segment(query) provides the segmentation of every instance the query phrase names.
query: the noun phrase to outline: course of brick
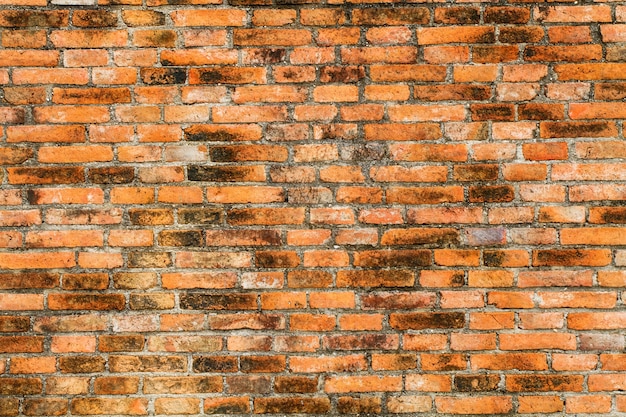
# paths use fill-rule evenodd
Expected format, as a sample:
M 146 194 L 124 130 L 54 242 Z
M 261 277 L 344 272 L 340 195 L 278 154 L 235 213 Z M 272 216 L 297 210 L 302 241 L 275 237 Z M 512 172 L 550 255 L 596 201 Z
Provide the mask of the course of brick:
M 0 416 L 85 415 L 319 414 L 608 414 L 626 413 L 626 309 L 626 144 L 622 134 L 626 105 L 626 6 L 618 2 L 543 3 L 413 2 L 326 0 L 0 0 L 1 169 L 0 212 Z

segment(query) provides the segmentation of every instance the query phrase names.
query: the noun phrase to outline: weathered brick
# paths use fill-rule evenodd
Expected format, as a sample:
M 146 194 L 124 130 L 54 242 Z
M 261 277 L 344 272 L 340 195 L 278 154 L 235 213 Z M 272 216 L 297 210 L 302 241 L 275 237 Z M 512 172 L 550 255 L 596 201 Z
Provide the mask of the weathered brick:
M 413 329 L 417 330 L 428 329 L 444 329 L 459 328 L 463 327 L 465 323 L 465 319 L 463 313 L 395 313 L 390 315 L 390 325 L 394 328 L 401 330 Z
M 625 411 L 623 369 L 624 287 L 626 202 L 626 148 L 620 140 L 621 119 L 626 118 L 624 75 L 626 7 L 618 4 L 427 4 L 407 2 L 394 6 L 381 0 L 320 1 L 311 0 L 149 0 L 89 0 L 3 0 L 0 69 L 2 133 L 0 209 L 0 352 L 10 356 L 0 361 L 0 415 L 31 415 L 360 414 L 442 414 L 459 415 L 619 413 Z
M 489 415 L 509 413 L 512 409 L 512 401 L 510 396 L 486 396 L 484 397 L 468 397 L 464 398 L 454 397 L 440 397 L 435 400 L 435 405 L 438 412 L 442 413 L 465 414 L 485 414 Z
M 70 411 L 74 414 L 105 414 L 110 413 L 134 415 L 147 415 L 147 409 L 148 403 L 146 399 L 138 398 L 75 398 L 71 400 Z

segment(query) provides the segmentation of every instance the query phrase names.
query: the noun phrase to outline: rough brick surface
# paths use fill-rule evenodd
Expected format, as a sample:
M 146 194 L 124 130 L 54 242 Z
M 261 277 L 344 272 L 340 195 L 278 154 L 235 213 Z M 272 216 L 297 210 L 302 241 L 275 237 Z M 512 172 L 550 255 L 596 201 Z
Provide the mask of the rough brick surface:
M 273 414 L 498 415 L 621 415 L 626 412 L 626 312 L 626 144 L 622 135 L 626 113 L 626 4 L 616 1 L 596 2 L 313 0 L 0 0 L 0 416 Z

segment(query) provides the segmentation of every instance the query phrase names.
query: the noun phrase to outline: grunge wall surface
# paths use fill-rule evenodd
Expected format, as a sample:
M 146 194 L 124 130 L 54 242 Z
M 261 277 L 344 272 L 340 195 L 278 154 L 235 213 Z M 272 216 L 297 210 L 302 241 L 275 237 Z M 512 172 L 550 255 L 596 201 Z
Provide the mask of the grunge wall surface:
M 626 143 L 622 137 L 626 106 L 626 3 L 521 3 L 230 0 L 0 0 L 1 168 L 0 215 L 0 416 L 22 415 L 377 414 L 626 414 L 625 295 L 626 275 Z

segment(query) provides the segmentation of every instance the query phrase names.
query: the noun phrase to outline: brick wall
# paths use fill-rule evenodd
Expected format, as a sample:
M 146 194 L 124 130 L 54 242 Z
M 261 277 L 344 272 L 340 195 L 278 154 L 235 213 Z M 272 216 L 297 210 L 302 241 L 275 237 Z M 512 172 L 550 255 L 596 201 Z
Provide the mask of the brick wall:
M 626 146 L 622 132 L 626 109 L 626 6 L 621 3 L 505 3 L 245 0 L 36 0 L 0 0 L 0 86 L 2 93 L 0 163 L 0 415 L 123 415 L 419 413 L 431 414 L 626 414 L 625 310 L 626 260 Z

